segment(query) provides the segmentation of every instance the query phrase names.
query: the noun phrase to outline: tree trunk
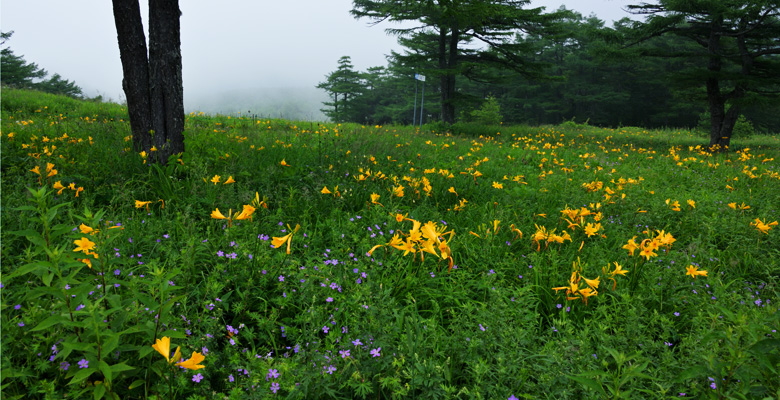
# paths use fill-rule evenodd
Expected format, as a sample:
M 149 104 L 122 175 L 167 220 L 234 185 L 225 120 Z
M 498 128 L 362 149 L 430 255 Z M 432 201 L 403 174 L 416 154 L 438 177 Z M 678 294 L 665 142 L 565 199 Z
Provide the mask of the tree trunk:
M 181 46 L 180 39 L 180 11 L 177 0 L 150 0 L 149 5 L 150 14 L 149 47 L 150 93 L 152 112 L 153 143 L 157 150 L 157 158 L 160 163 L 166 164 L 170 155 L 184 152 L 184 121 L 183 98 Z
M 449 55 L 447 77 L 448 81 L 447 90 L 448 88 L 447 100 L 444 104 L 444 109 L 446 113 L 443 117 L 443 121 L 449 124 L 454 123 L 455 117 L 455 108 L 454 99 L 456 84 L 456 71 L 458 60 L 458 53 L 459 31 L 457 24 L 452 24 L 449 47 Z
M 455 83 L 456 79 L 455 70 L 457 63 L 459 35 L 458 27 L 453 23 L 449 30 L 449 42 L 447 37 L 448 30 L 444 28 L 440 28 L 439 43 L 439 68 L 443 73 L 440 79 L 441 85 L 441 121 L 448 124 L 454 123 L 455 115 L 454 105 L 452 100 L 455 92 Z
M 443 71 L 440 77 L 440 102 L 441 122 L 447 122 L 447 113 L 446 104 L 448 103 L 449 95 L 449 79 L 446 71 L 447 67 L 447 29 L 443 27 L 439 27 L 438 52 L 438 63 L 439 70 Z
M 184 124 L 182 70 L 180 43 L 180 12 L 177 0 L 150 0 L 150 36 L 148 57 L 139 4 L 137 0 L 113 0 L 113 9 L 123 71 L 123 88 L 126 94 L 132 132 L 134 152 L 145 151 L 150 161 L 166 164 L 170 155 L 184 152 Z
M 146 44 L 138 0 L 113 0 L 113 10 L 123 73 L 122 85 L 126 96 L 133 140 L 133 148 L 136 153 L 149 150 L 152 146 L 150 133 L 151 127 L 151 107 L 149 101 L 149 75 Z
M 707 46 L 709 55 L 708 66 L 709 76 L 706 80 L 706 88 L 711 127 L 709 147 L 719 151 L 726 151 L 730 141 L 730 137 L 733 130 L 733 123 L 729 124 L 730 115 L 736 112 L 735 107 L 731 107 L 728 114 L 726 111 L 726 97 L 721 93 L 720 84 L 718 76 L 721 73 L 722 63 L 720 52 L 720 45 L 722 22 L 722 17 L 713 19 Z

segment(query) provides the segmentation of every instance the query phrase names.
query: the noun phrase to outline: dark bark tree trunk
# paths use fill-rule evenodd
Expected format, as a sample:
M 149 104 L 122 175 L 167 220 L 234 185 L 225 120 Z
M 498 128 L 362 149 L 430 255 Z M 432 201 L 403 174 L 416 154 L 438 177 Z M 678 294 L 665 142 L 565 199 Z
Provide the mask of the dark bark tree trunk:
M 444 71 L 440 79 L 441 89 L 441 121 L 448 124 L 454 123 L 455 115 L 454 104 L 452 100 L 455 92 L 456 74 L 455 69 L 457 65 L 458 48 L 459 34 L 458 27 L 453 23 L 450 29 L 440 28 L 439 41 L 439 69 Z
M 184 122 L 182 68 L 180 33 L 180 11 L 177 0 L 150 0 L 149 59 L 150 81 L 150 92 L 152 115 L 153 143 L 157 149 L 158 159 L 164 165 L 170 155 L 184 152 Z
M 127 99 L 135 152 L 145 151 L 151 162 L 167 163 L 170 155 L 184 152 L 184 123 L 182 69 L 180 42 L 180 12 L 177 0 L 150 0 L 149 9 L 150 40 L 148 56 L 138 0 L 113 0 L 113 8 L 124 78 L 123 86 Z
M 720 83 L 717 75 L 721 72 L 722 66 L 721 55 L 721 43 L 723 18 L 719 17 L 713 20 L 710 36 L 707 44 L 709 55 L 708 71 L 712 74 L 706 81 L 706 85 L 709 109 L 711 118 L 710 147 L 719 151 L 727 151 L 733 131 L 741 110 L 733 101 L 738 100 L 745 95 L 745 89 L 742 83 L 737 83 L 734 89 L 725 94 L 721 92 Z M 753 59 L 747 51 L 744 35 L 740 35 L 736 40 L 741 57 L 741 74 L 746 77 L 750 75 L 753 63 Z M 731 105 L 727 107 L 728 101 L 732 101 Z M 743 31 L 747 27 L 743 25 Z
M 438 50 L 438 66 L 440 70 L 445 71 L 447 68 L 447 29 L 443 27 L 439 27 Z M 446 71 L 440 77 L 440 110 L 442 122 L 447 122 L 446 116 L 447 114 L 446 107 L 449 97 L 449 79 Z
M 454 123 L 455 117 L 455 107 L 453 99 L 455 94 L 456 80 L 456 71 L 458 60 L 458 52 L 459 32 L 457 24 L 453 24 L 451 28 L 448 59 L 447 66 L 448 70 L 446 75 L 447 81 L 447 90 L 446 101 L 442 101 L 442 111 L 443 109 L 442 121 L 449 124 Z
M 151 147 L 151 137 L 149 133 L 151 129 L 151 112 L 149 100 L 149 74 L 146 43 L 138 1 L 113 0 L 113 10 L 123 72 L 122 86 L 126 96 L 133 140 L 133 147 L 135 152 L 148 151 Z

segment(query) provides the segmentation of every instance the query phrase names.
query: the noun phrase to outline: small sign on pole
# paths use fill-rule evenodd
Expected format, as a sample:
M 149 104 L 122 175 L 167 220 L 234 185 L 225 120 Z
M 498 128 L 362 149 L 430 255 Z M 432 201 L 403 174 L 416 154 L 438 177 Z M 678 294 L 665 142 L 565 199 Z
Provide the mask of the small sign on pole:
M 420 100 L 420 129 L 422 129 L 422 121 L 423 105 L 425 102 L 425 75 L 421 75 L 415 72 L 414 75 L 414 116 L 412 116 L 412 127 L 416 126 L 417 118 L 417 83 L 418 81 L 423 83 L 423 92 L 422 97 Z
M 421 103 L 420 119 L 419 123 L 421 128 L 422 124 L 423 109 L 424 99 L 425 76 L 417 73 L 415 73 L 415 100 L 414 104 L 413 127 L 416 126 L 416 113 L 417 99 L 418 81 L 422 81 L 423 83 Z

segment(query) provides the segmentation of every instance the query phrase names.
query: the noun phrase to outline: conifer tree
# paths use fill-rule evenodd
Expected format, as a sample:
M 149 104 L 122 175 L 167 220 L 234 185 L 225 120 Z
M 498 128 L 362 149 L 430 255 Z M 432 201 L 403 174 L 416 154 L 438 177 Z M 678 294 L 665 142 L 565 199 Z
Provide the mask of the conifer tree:
M 354 70 L 349 56 L 343 56 L 338 61 L 338 68 L 326 76 L 326 81 L 317 85 L 317 88 L 323 89 L 332 97 L 333 101 L 324 103 L 324 105 L 332 107 L 320 110 L 334 122 L 357 121 L 355 100 L 363 91 L 363 84 L 360 74 Z
M 420 72 L 438 78 L 442 122 L 454 123 L 455 112 L 457 76 L 464 76 L 470 79 L 479 79 L 481 70 L 492 65 L 498 65 L 518 71 L 530 76 L 540 74 L 540 67 L 524 56 L 525 48 L 513 40 L 517 32 L 537 32 L 553 30 L 556 21 L 561 15 L 557 13 L 543 14 L 543 7 L 525 9 L 531 0 L 354 0 L 351 14 L 357 18 L 368 18 L 375 24 L 385 21 L 398 22 L 415 21 L 419 24 L 414 28 L 388 29 L 389 33 L 399 35 L 401 44 L 408 48 L 407 53 L 398 57 L 408 57 L 410 62 L 425 57 L 428 62 Z
M 674 35 L 690 41 L 697 46 L 691 50 L 677 52 L 676 56 L 698 58 L 700 68 L 686 76 L 691 85 L 705 86 L 707 107 L 710 116 L 710 146 L 725 150 L 729 145 L 735 124 L 744 106 L 758 102 L 771 102 L 775 104 L 780 100 L 780 44 L 777 37 L 780 30 L 780 0 L 702 0 L 693 2 L 682 0 L 661 0 L 655 3 L 644 3 L 628 6 L 634 13 L 648 15 L 646 23 L 641 25 L 641 40 L 662 35 Z

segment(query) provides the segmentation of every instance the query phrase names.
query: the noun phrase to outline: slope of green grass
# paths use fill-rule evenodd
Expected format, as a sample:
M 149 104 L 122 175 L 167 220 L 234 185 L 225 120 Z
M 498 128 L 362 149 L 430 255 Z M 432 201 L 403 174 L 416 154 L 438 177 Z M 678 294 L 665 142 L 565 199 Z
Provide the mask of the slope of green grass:
M 4 90 L 2 109 L 2 361 L 3 398 L 111 397 L 116 398 L 512 398 L 770 398 L 780 396 L 780 351 L 778 306 L 780 171 L 780 145 L 774 136 L 738 140 L 730 153 L 707 153 L 704 140 L 685 130 L 599 129 L 587 126 L 495 127 L 476 135 L 396 126 L 361 126 L 189 114 L 186 124 L 186 153 L 163 168 L 132 152 L 127 116 L 119 106 L 77 102 L 30 92 Z M 183 360 L 202 353 L 202 369 L 179 368 L 165 359 L 180 345 Z M 164 338 L 171 341 L 169 350 L 151 345 Z

